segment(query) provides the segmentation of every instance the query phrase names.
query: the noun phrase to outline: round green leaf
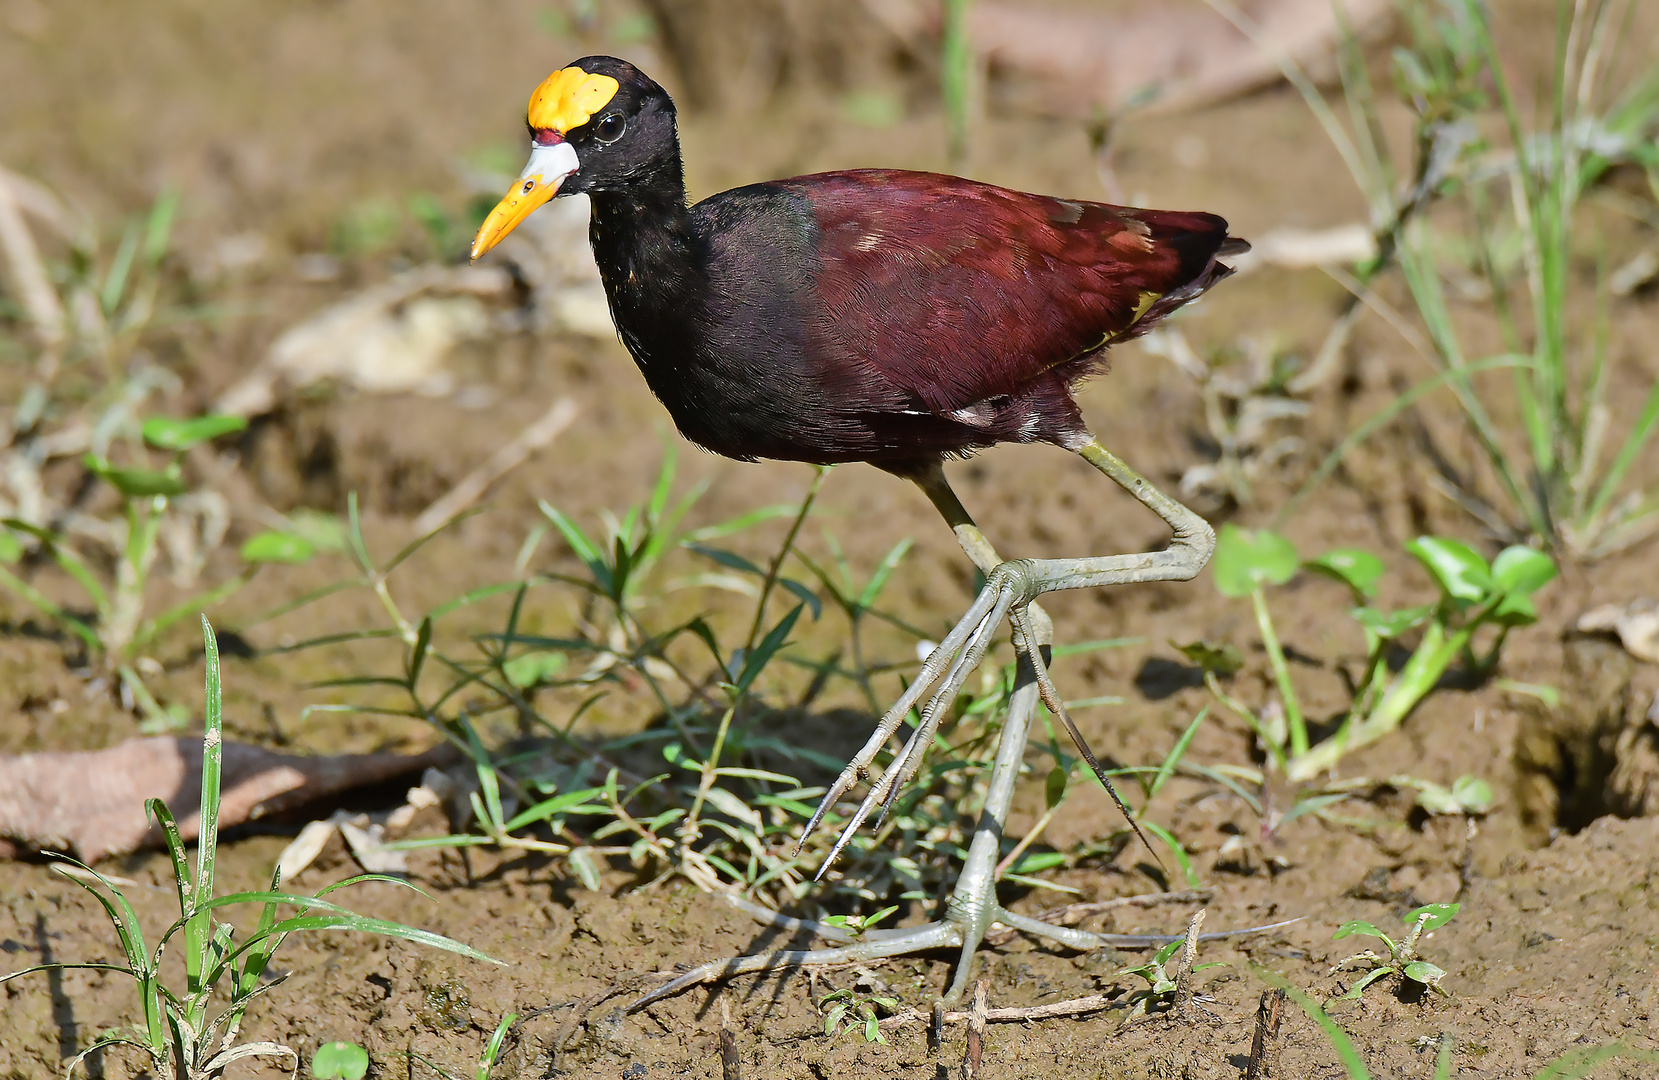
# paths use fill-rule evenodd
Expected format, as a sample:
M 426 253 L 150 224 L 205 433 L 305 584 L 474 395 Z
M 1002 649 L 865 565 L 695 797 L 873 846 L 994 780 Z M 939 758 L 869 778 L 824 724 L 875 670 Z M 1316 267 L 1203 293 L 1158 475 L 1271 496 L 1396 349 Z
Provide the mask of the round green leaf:
M 250 563 L 271 563 L 300 564 L 311 558 L 315 550 L 311 543 L 300 536 L 274 530 L 260 533 L 246 541 L 240 550 L 241 559 Z
M 1557 567 L 1549 557 L 1541 552 L 1524 546 L 1511 546 L 1499 553 L 1492 565 L 1492 575 L 1498 587 L 1509 593 L 1526 595 L 1532 593 L 1554 578 L 1557 573 Z
M 1297 552 L 1287 539 L 1269 530 L 1246 531 L 1230 523 L 1222 526 L 1218 536 L 1212 566 L 1218 590 L 1229 596 L 1246 596 L 1262 584 L 1282 584 L 1294 576 L 1299 564 Z
M 568 661 L 565 653 L 553 651 L 534 651 L 511 659 L 502 666 L 508 680 L 515 688 L 523 690 L 551 680 L 564 670 Z
M 1483 779 L 1470 775 L 1459 776 L 1452 786 L 1451 794 L 1465 812 L 1472 814 L 1482 814 L 1490 810 L 1495 800 L 1495 796 L 1491 785 Z
M 1452 920 L 1460 911 L 1460 903 L 1438 903 L 1421 906 L 1409 912 L 1403 917 L 1403 921 L 1409 925 L 1415 924 L 1420 916 L 1426 914 L 1430 916 L 1423 928 L 1423 933 L 1430 933 Z
M 1045 782 L 1045 799 L 1046 809 L 1051 810 L 1058 806 L 1063 798 L 1069 779 L 1067 770 L 1055 765 L 1050 771 Z
M 144 469 L 116 467 L 98 456 L 89 454 L 84 460 L 86 467 L 128 497 L 176 496 L 188 490 L 176 465 L 163 471 Z
M 21 543 L 8 529 L 0 528 L 0 563 L 13 564 L 19 561 L 23 557 L 24 549 Z
M 368 1071 L 369 1057 L 362 1047 L 348 1042 L 336 1041 L 320 1045 L 311 1060 L 311 1074 L 314 1080 L 363 1080 Z
M 1377 582 L 1386 569 L 1380 558 L 1369 552 L 1359 549 L 1336 549 L 1306 563 L 1307 569 L 1334 579 L 1348 586 L 1360 601 L 1375 594 Z
M 1424 961 L 1415 961 L 1404 966 L 1402 971 L 1405 976 L 1415 981 L 1432 987 L 1437 986 L 1440 980 L 1445 977 L 1446 972 L 1434 964 Z
M 245 430 L 248 426 L 246 418 L 237 416 L 209 415 L 190 419 L 179 419 L 161 416 L 150 417 L 144 421 L 141 429 L 144 440 L 151 445 L 163 450 L 182 451 L 224 435 Z
M 1419 537 L 1405 544 L 1406 550 L 1424 564 L 1443 591 L 1453 599 L 1468 604 L 1480 603 L 1495 589 L 1491 571 L 1483 557 L 1462 542 L 1442 537 Z

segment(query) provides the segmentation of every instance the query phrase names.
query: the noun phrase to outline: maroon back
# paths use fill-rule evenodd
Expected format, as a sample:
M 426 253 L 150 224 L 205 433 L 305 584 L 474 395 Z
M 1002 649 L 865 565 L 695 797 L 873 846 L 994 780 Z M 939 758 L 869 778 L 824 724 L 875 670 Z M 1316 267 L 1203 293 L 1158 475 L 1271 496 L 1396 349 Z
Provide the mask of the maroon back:
M 1019 396 L 1033 381 L 1076 380 L 1101 362 L 1101 347 L 1138 334 L 1228 272 L 1213 261 L 1227 239 L 1225 220 L 1209 213 L 1142 210 L 1021 193 L 944 175 L 889 170 L 863 170 L 820 174 L 776 182 L 810 201 L 821 229 L 820 307 L 808 331 L 811 346 L 912 392 L 934 412 L 947 413 L 1002 395 Z

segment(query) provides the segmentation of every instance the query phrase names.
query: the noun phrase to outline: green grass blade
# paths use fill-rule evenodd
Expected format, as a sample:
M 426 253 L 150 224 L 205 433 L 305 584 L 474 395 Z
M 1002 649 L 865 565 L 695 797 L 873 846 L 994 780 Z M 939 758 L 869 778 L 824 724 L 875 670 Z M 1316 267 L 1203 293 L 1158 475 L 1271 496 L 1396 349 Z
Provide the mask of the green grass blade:
M 1146 798 L 1137 814 L 1137 818 L 1143 815 L 1152 798 L 1156 796 L 1169 777 L 1173 774 L 1207 716 L 1210 708 L 1207 704 L 1199 712 L 1184 731 L 1163 761 L 1154 777 L 1147 786 Z
M 465 956 L 469 958 L 505 967 L 506 963 L 469 946 L 442 935 L 393 922 L 357 915 L 347 917 L 326 916 L 298 916 L 279 921 L 271 929 L 270 934 L 287 934 L 299 931 L 349 931 L 391 937 Z
M 1642 411 L 1632 427 L 1598 488 L 1588 513 L 1589 520 L 1595 521 L 1602 515 L 1617 493 L 1625 475 L 1659 426 L 1659 380 L 1650 390 Z

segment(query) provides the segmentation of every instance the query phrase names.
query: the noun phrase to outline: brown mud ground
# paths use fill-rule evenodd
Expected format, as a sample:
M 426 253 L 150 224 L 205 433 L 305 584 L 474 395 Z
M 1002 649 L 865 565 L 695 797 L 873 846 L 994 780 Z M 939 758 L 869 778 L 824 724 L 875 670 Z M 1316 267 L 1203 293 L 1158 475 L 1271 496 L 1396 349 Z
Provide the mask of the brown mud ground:
M 1328 967 L 1353 950 L 1330 933 L 1349 918 L 1391 925 L 1413 904 L 1462 899 L 1463 914 L 1426 943 L 1452 997 L 1404 1000 L 1383 985 L 1332 1010 L 1379 1077 L 1429 1077 L 1441 1032 L 1456 1036 L 1456 1076 L 1527 1077 L 1565 1049 L 1612 1041 L 1659 1048 L 1659 819 L 1603 820 L 1551 838 L 1559 798 L 1591 817 L 1605 810 L 1593 734 L 1559 736 L 1523 699 L 1491 686 L 1438 691 L 1395 735 L 1344 762 L 1344 775 L 1484 776 L 1499 797 L 1472 837 L 1461 819 L 1421 819 L 1397 793 L 1359 807 L 1371 829 L 1298 819 L 1242 865 L 1217 866 L 1220 844 L 1258 828 L 1247 808 L 1196 780 L 1173 781 L 1151 813 L 1182 838 L 1213 889 L 1206 929 L 1303 917 L 1285 931 L 1205 948 L 1197 1021 L 1147 1020 L 1123 1032 L 1107 1017 L 990 1028 L 983 1076 L 1238 1077 L 1248 1049 L 1262 963 L 1323 997 L 1337 989 Z M 206 266 L 223 238 L 258 232 L 267 258 L 213 285 L 211 298 L 241 312 L 171 334 L 165 359 L 186 381 L 178 410 L 199 409 L 250 367 L 280 329 L 423 251 L 413 230 L 389 251 L 348 256 L 341 280 L 307 284 L 292 258 L 324 247 L 346 208 L 425 191 L 460 204 L 451 162 L 482 147 L 517 147 L 517 109 L 535 81 L 588 46 L 539 30 L 537 3 L 50 3 L 4 0 L 0 4 L 0 163 L 62 189 L 108 222 L 142 209 L 165 182 L 183 190 L 182 257 Z M 430 901 L 378 884 L 357 890 L 356 909 L 451 935 L 512 963 L 501 970 L 354 934 L 293 940 L 275 962 L 292 975 L 251 1012 L 245 1034 L 309 1051 L 332 1038 L 366 1045 L 379 1076 L 423 1075 L 409 1051 L 466 1076 L 503 1013 L 551 1010 L 525 1026 L 497 1076 L 718 1076 L 719 1001 L 700 989 L 627 1017 L 604 994 L 640 974 L 775 944 L 773 935 L 709 897 L 676 885 L 640 891 L 620 864 L 596 894 L 538 859 L 420 855 L 411 864 Z M 234 484 L 275 506 L 342 510 L 346 491 L 362 494 L 371 543 L 386 553 L 408 541 L 410 518 L 562 393 L 583 407 L 576 428 L 492 494 L 489 511 L 435 541 L 393 588 L 414 609 L 506 577 L 541 497 L 577 515 L 636 502 L 650 490 L 666 420 L 617 344 L 520 336 L 464 351 L 463 381 L 491 389 L 494 402 L 327 394 L 290 402 L 248 440 Z M 1124 123 L 1116 138 L 1116 177 L 1131 201 L 1222 212 L 1241 235 L 1362 220 L 1363 208 L 1335 155 L 1295 95 L 1280 89 L 1189 116 Z M 1166 641 L 1256 641 L 1248 606 L 1221 598 L 1204 580 L 1053 598 L 1059 641 L 1135 635 L 1143 644 L 1062 662 L 1056 673 L 1069 697 L 1122 694 L 1125 704 L 1081 714 L 1087 736 L 1124 762 L 1157 761 L 1204 702 Z M 693 195 L 744 181 L 834 166 L 942 167 L 937 104 L 921 93 L 892 129 L 857 128 L 828 101 L 800 90 L 739 117 L 686 116 L 685 143 Z M 1003 448 L 952 469 L 963 498 L 1004 553 L 1037 556 L 1137 550 L 1162 542 L 1155 520 L 1053 448 Z M 1432 490 L 1411 429 L 1402 423 L 1367 443 L 1285 528 L 1305 553 L 1344 543 L 1387 553 L 1403 600 L 1425 594 L 1399 543 L 1421 531 L 1476 536 L 1470 521 Z M 935 1076 L 919 1026 L 894 1031 L 887 1046 L 824 1035 L 812 999 L 855 978 L 846 970 L 725 986 L 744 1077 Z M 942 626 L 968 601 L 970 580 L 947 532 L 908 484 L 852 466 L 828 480 L 821 516 L 865 568 L 903 536 L 917 539 L 887 602 L 922 626 Z M 232 735 L 318 751 L 420 747 L 431 739 L 418 725 L 300 712 L 335 698 L 302 685 L 393 658 L 345 649 L 298 658 L 231 659 L 224 670 Z M 134 720 L 66 668 L 63 649 L 14 606 L 0 609 L 0 747 L 9 752 L 107 745 L 133 733 Z M 1081 400 L 1103 440 L 1162 484 L 1206 457 L 1198 392 L 1169 364 L 1129 345 Z M 45 1077 L 97 1033 L 135 1020 L 128 983 L 80 971 L 0 989 L 0 1077 Z M 1542 595 L 1542 623 L 1513 636 L 1502 674 L 1582 698 L 1615 661 L 1603 652 L 1570 669 L 1562 633 L 1587 606 L 1653 592 L 1653 543 L 1561 578 Z M 1269 334 L 1303 356 L 1316 346 L 1342 295 L 1322 274 L 1265 270 L 1230 281 L 1181 324 L 1199 347 Z M 0 941 L 8 966 L 110 956 L 110 928 L 81 892 L 37 863 L 0 863 Z M 1382 325 L 1362 322 L 1346 377 L 1316 396 L 1306 456 L 1235 519 L 1263 523 L 1322 452 L 1427 369 Z M 1077 122 L 995 114 L 978 130 L 973 175 L 1020 188 L 1102 198 L 1086 136 Z M 1039 1004 L 1100 991 L 1121 963 L 1013 942 L 980 954 L 992 1006 Z M 1274 598 L 1282 636 L 1308 657 L 1309 714 L 1330 715 L 1343 700 L 1333 663 L 1353 656 L 1334 587 L 1305 580 Z M 801 496 L 809 476 L 803 466 L 734 463 L 686 452 L 681 473 L 709 483 L 699 522 Z M 1614 304 L 1614 406 L 1627 408 L 1654 378 L 1659 306 L 1650 294 Z M 249 633 L 258 644 L 374 623 L 372 600 L 355 593 Z M 345 572 L 340 562 L 261 577 L 216 617 L 225 626 Z M 1504 37 L 1534 87 L 1548 64 L 1549 4 L 1511 5 Z M 1130 850 L 1115 863 L 1057 875 L 1089 900 L 1159 889 Z M 1283 1076 L 1340 1076 L 1333 1049 L 1301 1014 L 1286 1019 Z M 1047 837 L 1059 850 L 1116 827 L 1115 813 L 1097 791 L 1078 789 Z M 950 972 L 948 956 L 884 964 L 876 972 L 906 1004 L 924 1010 Z M 224 888 L 259 887 L 285 838 L 253 835 L 222 848 Z M 168 918 L 164 859 L 142 854 L 107 867 L 140 882 L 133 900 L 152 929 Z M 182 633 L 165 648 L 164 696 L 200 703 L 201 657 Z M 1245 728 L 1222 716 L 1193 745 L 1195 762 L 1246 762 Z M 1179 931 L 1188 907 L 1118 913 L 1110 929 Z M 1565 795 L 1535 764 L 1553 753 L 1590 765 Z M 296 884 L 313 889 L 353 871 L 334 846 Z M 1261 701 L 1270 676 L 1258 650 L 1237 680 L 1242 696 Z M 1636 727 L 1659 678 L 1638 667 L 1626 694 Z M 1021 790 L 1014 831 L 1041 811 L 1040 776 Z M 1635 241 L 1610 218 L 1604 238 L 1615 266 Z M 1652 43 L 1656 10 L 1640 3 L 1630 42 Z M 864 720 L 836 735 L 839 756 L 863 741 Z M 1653 1076 L 1653 1067 L 1607 1065 L 1597 1076 Z M 1423 422 L 1452 433 L 1452 415 L 1429 405 Z M 954 1029 L 944 1055 L 955 1072 L 965 1035 Z M 548 626 L 564 618 L 563 599 L 543 599 Z M 1038 892 L 1016 902 L 1030 912 L 1059 901 Z M 130 1062 L 111 1057 L 93 1067 L 123 1077 Z M 495 626 L 486 610 L 455 633 Z M 649 718 L 598 715 L 612 727 Z

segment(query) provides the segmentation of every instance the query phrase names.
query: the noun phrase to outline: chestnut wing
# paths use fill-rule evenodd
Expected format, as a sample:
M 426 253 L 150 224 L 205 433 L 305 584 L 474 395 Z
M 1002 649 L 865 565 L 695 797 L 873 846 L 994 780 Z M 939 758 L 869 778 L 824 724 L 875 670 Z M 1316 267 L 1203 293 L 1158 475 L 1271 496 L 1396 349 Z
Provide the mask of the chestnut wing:
M 884 382 L 937 414 L 948 414 L 1000 396 L 1017 396 L 1032 382 L 1052 373 L 1071 380 L 1090 372 L 1105 345 L 1139 333 L 1230 271 L 1214 261 L 1228 239 L 1226 221 L 1211 214 L 1140 210 L 1022 193 L 948 176 L 883 170 L 818 174 L 778 183 L 810 202 L 819 226 L 819 302 L 808 327 L 809 349 Z

